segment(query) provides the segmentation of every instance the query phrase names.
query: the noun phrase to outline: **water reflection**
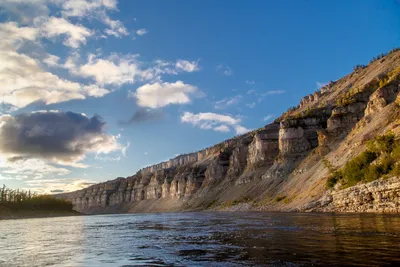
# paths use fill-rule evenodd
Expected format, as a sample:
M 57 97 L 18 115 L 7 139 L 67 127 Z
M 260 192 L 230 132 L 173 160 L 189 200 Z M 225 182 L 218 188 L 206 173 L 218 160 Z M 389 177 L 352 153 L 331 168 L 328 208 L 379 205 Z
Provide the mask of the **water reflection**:
M 0 221 L 0 266 L 191 266 L 211 265 L 215 266 L 272 265 L 287 265 L 291 266 L 304 265 L 391 265 L 400 264 L 400 217 L 395 215 L 355 214 L 314 214 L 292 213 L 195 213 L 165 214 L 153 214 L 84 216 L 73 217 Z

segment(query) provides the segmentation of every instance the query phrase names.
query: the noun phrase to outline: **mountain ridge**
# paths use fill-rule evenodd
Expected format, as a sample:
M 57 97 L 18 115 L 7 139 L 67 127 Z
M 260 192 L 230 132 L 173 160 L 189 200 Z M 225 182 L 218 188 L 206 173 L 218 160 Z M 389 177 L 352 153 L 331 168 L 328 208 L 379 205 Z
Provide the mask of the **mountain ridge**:
M 329 172 L 324 160 L 339 168 L 365 148 L 366 141 L 390 130 L 400 137 L 400 131 L 397 122 L 399 118 L 400 54 L 399 49 L 394 49 L 386 55 L 381 55 L 373 59 L 367 66 L 355 65 L 353 72 L 336 81 L 330 83 L 313 93 L 302 98 L 298 106 L 291 108 L 268 125 L 196 152 L 180 155 L 170 160 L 140 169 L 135 175 L 100 183 L 78 191 L 56 195 L 72 201 L 76 210 L 85 213 L 149 212 L 154 211 L 221 210 L 340 211 L 355 211 L 398 212 L 400 189 L 392 188 L 398 182 L 390 180 L 393 205 L 383 205 L 374 198 L 363 211 L 358 208 L 354 201 L 345 209 L 340 205 L 335 205 L 335 195 L 342 194 L 341 188 L 329 189 L 325 185 Z M 368 190 L 362 194 L 373 193 Z

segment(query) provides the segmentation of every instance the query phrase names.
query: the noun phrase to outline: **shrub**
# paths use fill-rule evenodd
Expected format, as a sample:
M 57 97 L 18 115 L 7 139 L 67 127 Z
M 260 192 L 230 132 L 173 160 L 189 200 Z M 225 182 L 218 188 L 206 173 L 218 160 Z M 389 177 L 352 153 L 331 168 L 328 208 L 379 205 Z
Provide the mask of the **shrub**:
M 370 151 L 366 151 L 351 160 L 347 162 L 343 170 L 343 177 L 346 181 L 349 186 L 355 185 L 356 184 L 363 179 L 365 174 L 365 170 L 369 165 L 370 163 L 374 161 L 377 157 L 376 153 Z
M 367 142 L 367 147 L 369 151 L 379 154 L 379 155 L 383 153 L 390 153 L 394 150 L 395 137 L 393 133 L 389 132 L 388 134 L 382 136 L 378 136 L 374 138 L 374 139 Z

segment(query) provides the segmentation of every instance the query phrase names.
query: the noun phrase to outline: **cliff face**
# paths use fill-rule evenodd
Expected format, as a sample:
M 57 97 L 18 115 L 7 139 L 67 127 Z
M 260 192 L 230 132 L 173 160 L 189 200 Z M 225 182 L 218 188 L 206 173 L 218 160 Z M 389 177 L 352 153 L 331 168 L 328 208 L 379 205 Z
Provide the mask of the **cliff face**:
M 164 162 L 141 169 L 135 175 L 94 185 L 79 191 L 58 195 L 72 201 L 77 211 L 88 213 L 118 212 L 167 211 L 217 209 L 225 209 L 229 206 L 237 206 L 260 210 L 346 210 L 339 205 L 355 190 L 361 194 L 370 194 L 378 184 L 374 184 L 358 189 L 336 192 L 327 197 L 325 182 L 327 177 L 327 167 L 322 164 L 323 159 L 328 160 L 336 167 L 341 167 L 352 157 L 364 149 L 365 141 L 388 130 L 400 134 L 398 128 L 399 122 L 396 116 L 399 112 L 400 51 L 388 54 L 383 60 L 376 61 L 364 68 L 360 69 L 335 82 L 330 83 L 317 92 L 302 99 L 298 107 L 287 112 L 270 124 L 264 127 L 197 152 L 183 155 Z M 399 182 L 390 184 L 393 193 L 397 198 Z M 364 207 L 361 211 L 370 210 Z M 398 211 L 397 207 L 390 210 Z

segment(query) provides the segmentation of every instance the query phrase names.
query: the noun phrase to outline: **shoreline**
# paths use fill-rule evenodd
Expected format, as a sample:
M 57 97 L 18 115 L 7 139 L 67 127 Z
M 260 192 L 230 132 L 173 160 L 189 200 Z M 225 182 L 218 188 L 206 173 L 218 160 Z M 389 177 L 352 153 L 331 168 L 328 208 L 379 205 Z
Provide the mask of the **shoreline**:
M 43 218 L 61 217 L 78 216 L 87 215 L 76 211 L 67 212 L 47 211 L 38 212 L 36 211 L 22 211 L 20 212 L 14 212 L 0 213 L 0 220 L 21 219 Z

